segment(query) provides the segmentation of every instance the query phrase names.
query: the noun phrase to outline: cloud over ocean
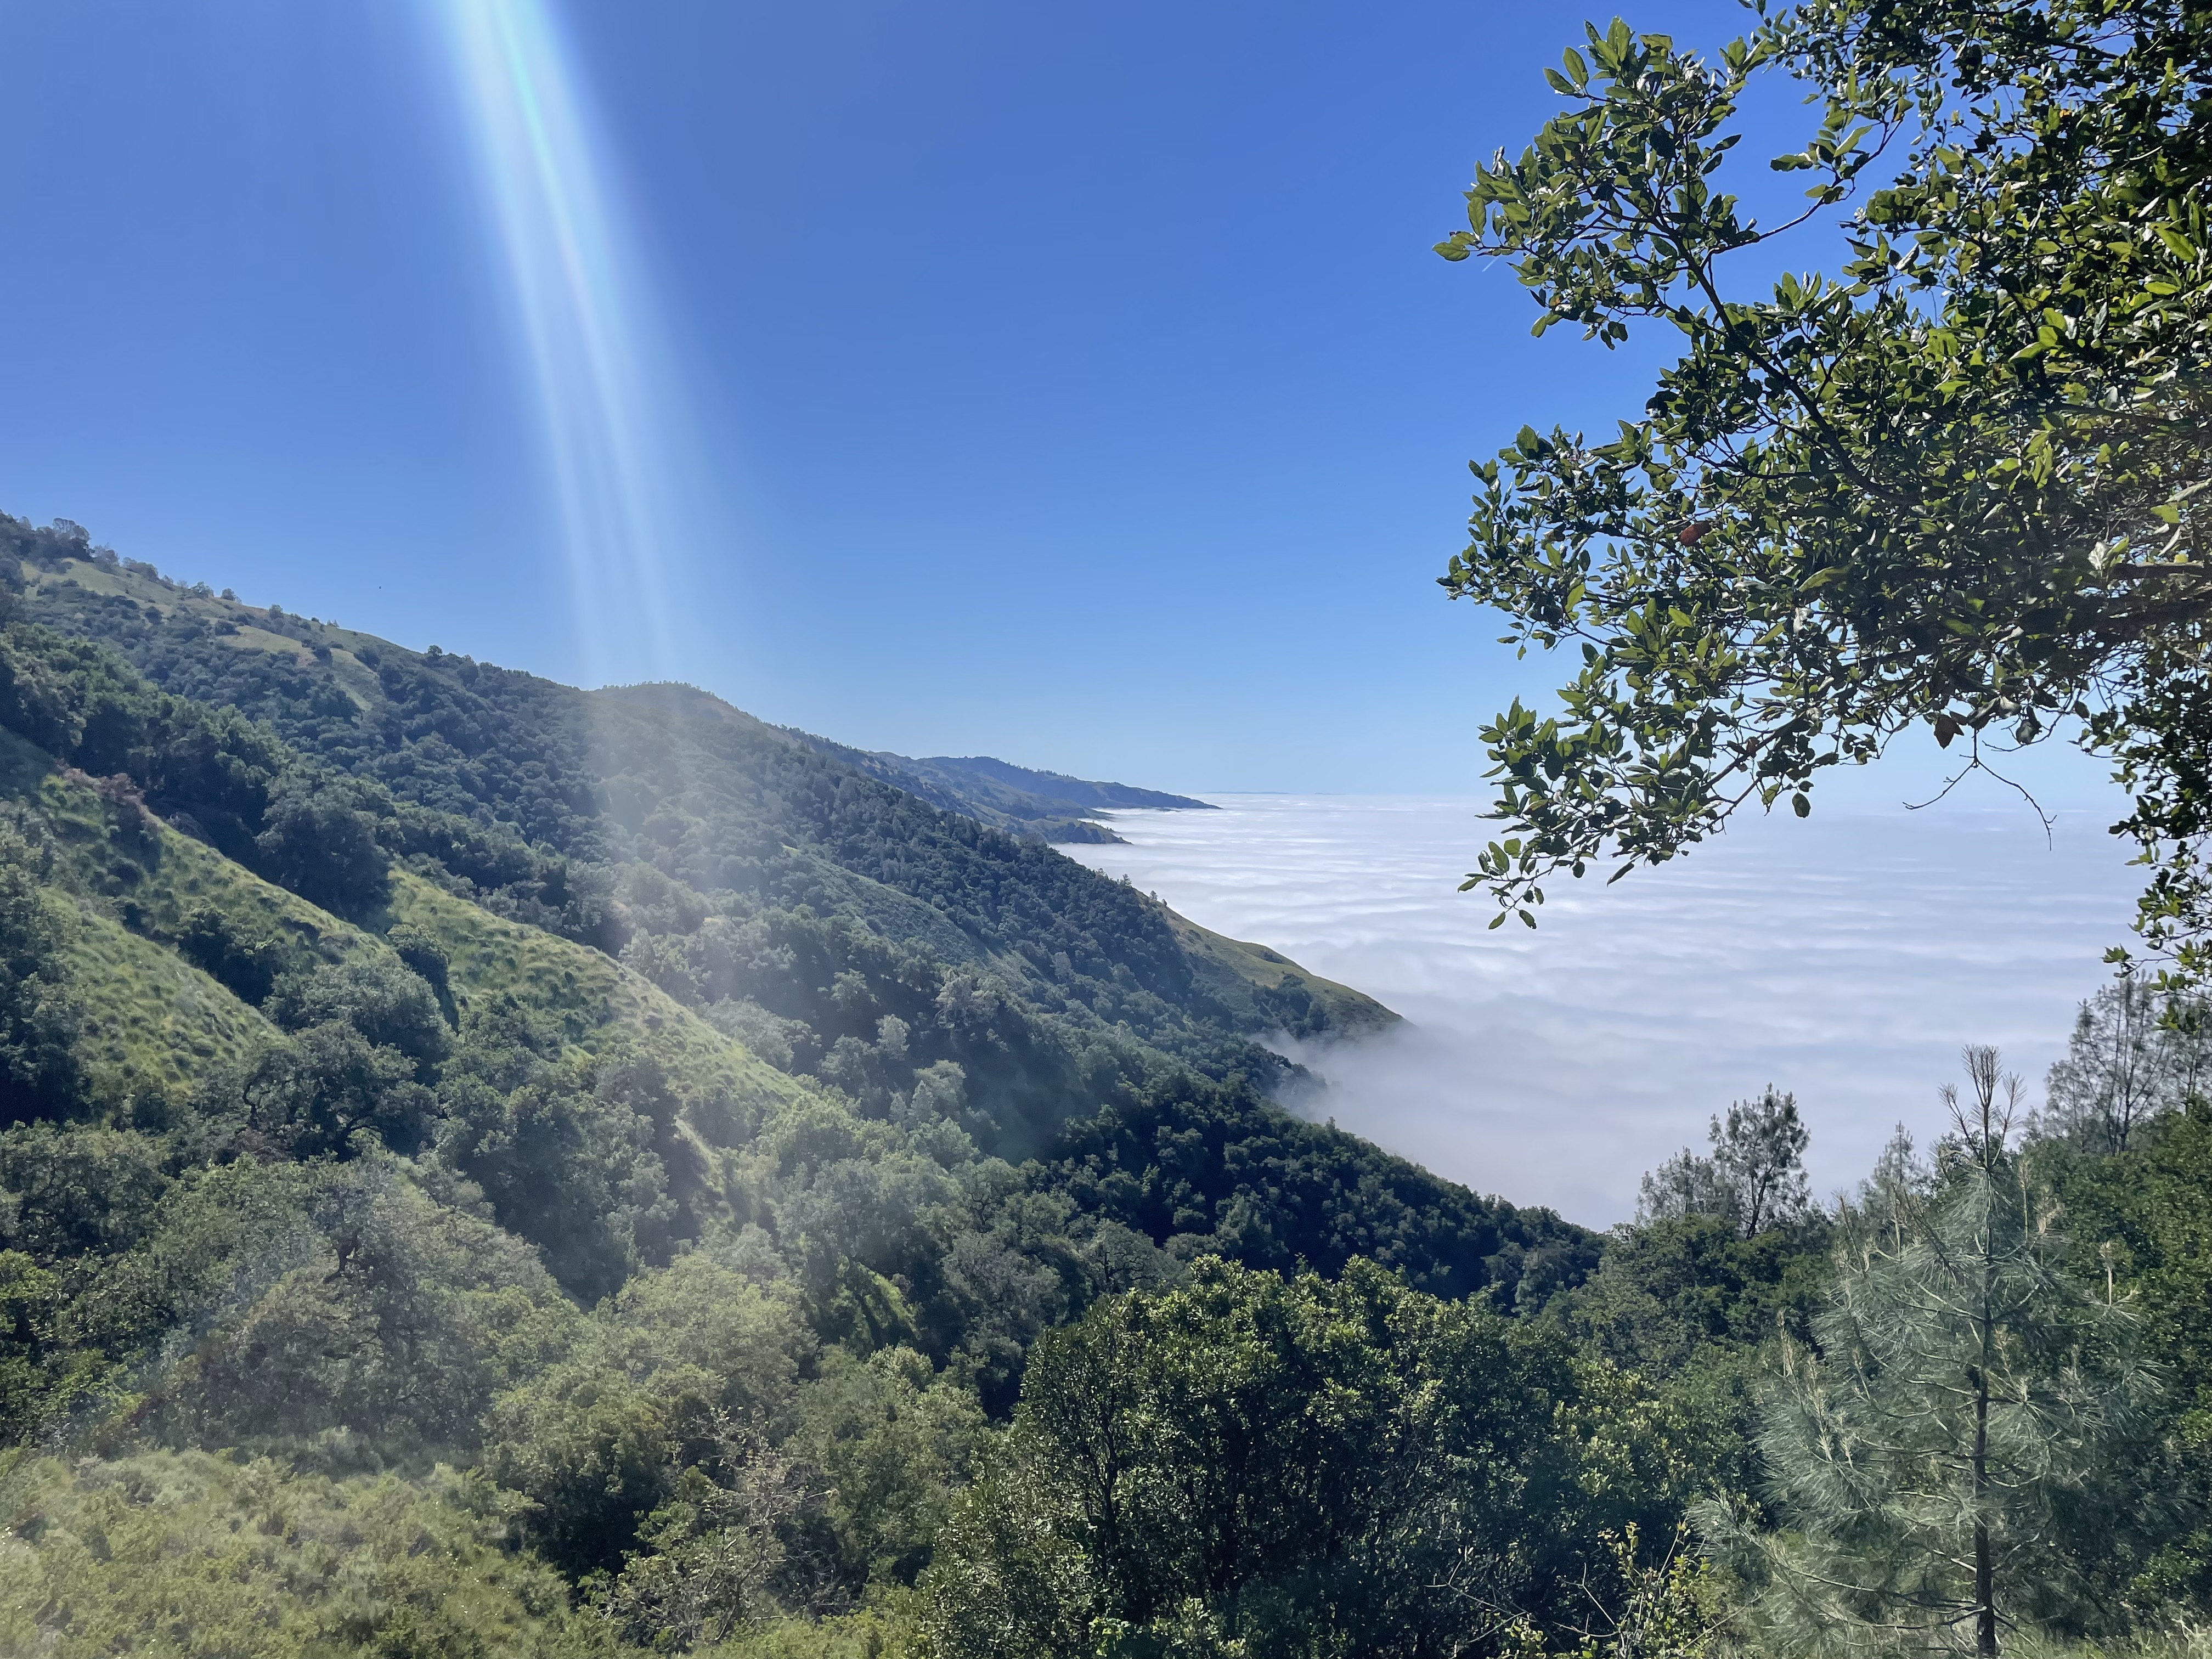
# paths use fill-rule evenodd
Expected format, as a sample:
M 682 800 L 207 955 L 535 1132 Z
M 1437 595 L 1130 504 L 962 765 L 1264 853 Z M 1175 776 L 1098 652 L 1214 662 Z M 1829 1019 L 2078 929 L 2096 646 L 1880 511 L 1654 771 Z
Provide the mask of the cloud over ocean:
M 1332 1085 L 1316 1110 L 1455 1180 L 1599 1225 L 1626 1218 L 1641 1171 L 1703 1133 L 1708 1115 L 1769 1083 L 1796 1091 L 1815 1138 L 1808 1163 L 1823 1192 L 1856 1180 L 1899 1120 L 1923 1139 L 1940 1120 L 1936 1088 L 1955 1074 L 1961 1044 L 1993 1042 L 2034 1086 L 2063 1049 L 2076 1004 L 2103 981 L 2102 951 L 2125 939 L 2138 872 L 2105 829 L 2110 811 L 2060 809 L 2051 839 L 2026 806 L 1978 805 L 1747 819 L 1686 859 L 1620 881 L 1558 884 L 1534 933 L 1512 921 L 1493 932 L 1482 896 L 1455 890 L 1488 830 L 1473 799 L 1246 794 L 1215 797 L 1221 811 L 1115 814 L 1128 844 L 1062 849 L 1159 896 L 1206 927 L 1278 948 L 1314 971 L 1368 992 L 1406 1016 L 1407 1026 L 1370 1042 L 1290 1049 Z

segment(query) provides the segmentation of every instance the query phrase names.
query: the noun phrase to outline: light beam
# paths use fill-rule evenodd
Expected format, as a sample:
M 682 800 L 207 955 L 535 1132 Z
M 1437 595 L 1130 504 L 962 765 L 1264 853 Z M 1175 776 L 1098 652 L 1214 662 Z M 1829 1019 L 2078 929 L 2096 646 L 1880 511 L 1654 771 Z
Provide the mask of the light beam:
M 661 677 L 671 660 L 670 586 L 691 520 L 693 478 L 681 459 L 690 441 L 690 423 L 651 292 L 582 76 L 547 0 L 428 0 L 453 74 L 505 265 L 521 351 L 538 409 L 586 671 L 592 684 Z

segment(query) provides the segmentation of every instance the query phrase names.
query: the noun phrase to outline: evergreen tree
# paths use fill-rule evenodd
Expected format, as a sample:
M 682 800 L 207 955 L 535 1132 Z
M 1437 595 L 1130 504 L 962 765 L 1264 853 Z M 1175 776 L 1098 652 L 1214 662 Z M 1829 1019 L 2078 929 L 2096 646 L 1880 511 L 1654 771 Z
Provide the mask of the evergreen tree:
M 2067 1056 L 2052 1066 L 2046 1085 L 2046 1108 L 2034 1126 L 2039 1133 L 2093 1153 L 2124 1152 L 2147 1123 L 2179 1108 L 2202 1091 L 2208 1063 L 2212 1063 L 2212 1025 L 2201 999 L 2161 996 L 2154 987 L 2130 972 L 2100 991 L 2081 1006 Z
M 9 823 L 0 822 L 0 1121 L 64 1115 L 82 1097 L 82 1078 L 75 1049 L 80 1015 L 66 988 L 65 923 L 62 915 L 48 905 L 37 882 L 40 853 Z
M 1755 1101 L 1732 1103 L 1724 1119 L 1715 1115 L 1710 1122 L 1711 1156 L 1698 1157 L 1686 1148 L 1642 1178 L 1637 1220 L 1642 1224 L 1694 1215 L 1712 1215 L 1729 1221 L 1747 1237 L 1805 1218 L 1811 1210 L 1808 1181 L 1802 1160 L 1810 1139 L 1792 1094 L 1778 1091 L 1770 1085 Z
M 1784 1531 L 1762 1533 L 1716 1504 L 1702 1516 L 1710 1538 L 1753 1590 L 1755 1611 L 1784 1650 L 1998 1653 L 2002 1632 L 2025 1625 L 2092 1631 L 2118 1617 L 2112 1589 L 2142 1497 L 2125 1488 L 2153 1381 L 2134 1353 L 2136 1320 L 2125 1302 L 2069 1276 L 2055 1209 L 2030 1183 L 2007 1142 L 2020 1085 L 2002 1074 L 1994 1048 L 1966 1052 L 1970 1097 L 1946 1089 L 1954 1133 L 1941 1149 L 1942 1186 L 1924 1198 L 1903 1182 L 1881 1194 L 1878 1218 L 1847 1214 L 1829 1304 L 1814 1321 L 1814 1352 L 1784 1341 L 1784 1370 L 1765 1405 L 1760 1442 Z

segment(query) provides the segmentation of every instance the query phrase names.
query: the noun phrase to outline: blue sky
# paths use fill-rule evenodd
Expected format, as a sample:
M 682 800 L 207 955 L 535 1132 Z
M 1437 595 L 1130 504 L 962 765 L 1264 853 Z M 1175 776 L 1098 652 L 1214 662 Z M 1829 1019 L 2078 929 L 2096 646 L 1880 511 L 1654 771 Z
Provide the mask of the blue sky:
M 1496 647 L 1489 618 L 1444 601 L 1432 580 L 1462 538 L 1468 457 L 1492 453 L 1523 421 L 1601 423 L 1638 404 L 1650 357 L 1528 336 L 1531 311 L 1506 273 L 1437 260 L 1476 157 L 1522 143 L 1557 104 L 1540 78 L 1585 14 L 1540 4 L 896 3 L 552 3 L 639 283 L 628 301 L 666 349 L 653 383 L 691 469 L 665 644 L 614 653 L 621 669 L 693 679 L 764 717 L 905 752 L 990 752 L 1029 763 L 1193 790 L 1474 790 L 1481 768 L 1472 731 L 1510 691 L 1549 682 Z M 0 13 L 0 204 L 14 246 L 0 269 L 0 507 L 35 519 L 73 517 L 129 556 L 390 636 L 579 679 L 595 664 L 571 592 L 514 303 L 436 27 L 439 0 L 76 1 Z M 1715 44 L 1742 25 L 1735 5 L 1669 0 L 1631 21 Z

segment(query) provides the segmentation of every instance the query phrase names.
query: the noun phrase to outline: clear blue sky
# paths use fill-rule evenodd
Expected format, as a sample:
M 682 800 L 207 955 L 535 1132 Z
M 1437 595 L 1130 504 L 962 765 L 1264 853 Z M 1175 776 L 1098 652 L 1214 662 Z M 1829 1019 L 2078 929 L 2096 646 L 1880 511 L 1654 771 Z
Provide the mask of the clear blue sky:
M 1185 789 L 1446 791 L 1476 787 L 1474 726 L 1513 689 L 1550 680 L 1496 647 L 1489 619 L 1445 601 L 1432 581 L 1462 538 L 1468 457 L 1492 453 L 1523 421 L 1606 422 L 1638 404 L 1649 360 L 1528 334 L 1532 311 L 1504 271 L 1445 265 L 1427 249 L 1455 225 L 1474 160 L 1524 140 L 1557 105 L 1540 78 L 1585 14 L 1545 5 L 1062 2 L 732 5 L 723 0 L 577 0 L 557 5 L 719 502 L 686 524 L 674 640 L 659 665 L 763 715 L 872 747 L 970 753 Z M 36 519 L 73 517 L 126 555 L 302 612 L 571 679 L 586 673 L 507 284 L 429 9 L 379 0 L 78 0 L 0 13 L 0 205 L 11 246 L 0 268 L 0 507 Z M 1736 6 L 1668 0 L 1631 21 L 1710 43 L 1741 27 Z

